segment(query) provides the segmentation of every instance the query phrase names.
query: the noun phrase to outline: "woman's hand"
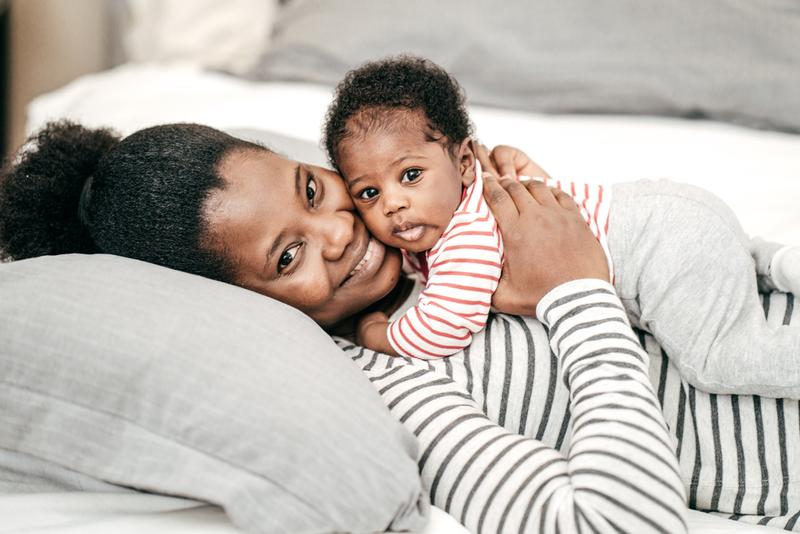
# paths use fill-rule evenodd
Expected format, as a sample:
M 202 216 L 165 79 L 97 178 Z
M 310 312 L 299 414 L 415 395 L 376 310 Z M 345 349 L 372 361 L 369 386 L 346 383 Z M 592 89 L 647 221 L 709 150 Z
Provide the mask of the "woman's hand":
M 537 181 L 520 182 L 510 179 L 499 179 L 490 173 L 484 173 L 484 195 L 500 227 L 505 247 L 505 260 L 500 281 L 492 300 L 494 308 L 505 313 L 534 316 L 537 304 L 544 295 L 557 286 L 572 280 L 587 278 L 609 279 L 608 265 L 604 252 L 581 215 L 578 207 L 569 195 L 559 190 L 552 189 Z
M 534 162 L 522 151 L 516 148 L 505 145 L 501 145 L 497 146 L 489 152 L 486 146 L 476 141 L 475 146 L 476 156 L 480 162 L 484 171 L 492 172 L 500 176 L 507 176 L 516 180 L 520 176 L 538 177 L 544 179 L 550 179 L 550 176 L 538 165 Z

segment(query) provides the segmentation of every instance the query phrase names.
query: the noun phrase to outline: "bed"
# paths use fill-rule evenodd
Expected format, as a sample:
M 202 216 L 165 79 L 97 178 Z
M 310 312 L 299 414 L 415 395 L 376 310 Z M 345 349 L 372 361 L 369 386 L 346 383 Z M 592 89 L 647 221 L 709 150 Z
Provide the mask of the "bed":
M 736 211 L 747 233 L 780 242 L 800 242 L 800 141 L 796 96 L 796 84 L 792 89 L 791 106 L 773 110 L 754 107 L 735 97 L 704 108 L 703 118 L 697 118 L 697 101 L 670 108 L 663 95 L 654 95 L 655 107 L 637 100 L 638 109 L 623 109 L 609 95 L 600 107 L 589 109 L 579 101 L 544 105 L 538 110 L 509 108 L 530 108 L 525 101 L 490 102 L 490 86 L 477 86 L 469 108 L 478 138 L 487 145 L 511 144 L 524 150 L 553 176 L 577 180 L 609 182 L 664 177 L 705 187 L 722 197 Z M 182 61 L 130 62 L 108 71 L 86 76 L 34 100 L 28 108 L 28 132 L 34 132 L 51 119 L 71 118 L 89 126 L 112 127 L 124 135 L 151 125 L 169 122 L 198 122 L 264 142 L 293 157 L 322 164 L 326 161 L 317 146 L 322 118 L 332 95 L 331 79 L 322 68 L 313 68 L 314 75 L 300 75 L 293 53 L 305 43 L 295 43 L 291 31 L 278 29 L 267 60 L 249 70 L 245 77 Z M 220 507 L 198 501 L 149 493 L 110 493 L 88 489 L 84 491 L 0 495 L 0 514 L 4 519 L 0 532 L 200 532 L 217 533 L 239 532 Z M 767 532 L 766 527 L 752 526 L 695 511 L 690 512 L 690 532 L 697 534 L 748 532 Z M 288 2 L 284 20 L 311 23 L 329 13 L 314 2 Z M 433 507 L 424 534 L 467 532 L 454 518 Z M 788 97 L 778 89 L 771 104 Z M 797 9 L 790 21 L 797 27 Z M 384 49 L 376 45 L 374 52 L 379 55 Z M 762 92 L 752 99 L 766 100 Z M 726 100 L 722 94 L 711 100 Z

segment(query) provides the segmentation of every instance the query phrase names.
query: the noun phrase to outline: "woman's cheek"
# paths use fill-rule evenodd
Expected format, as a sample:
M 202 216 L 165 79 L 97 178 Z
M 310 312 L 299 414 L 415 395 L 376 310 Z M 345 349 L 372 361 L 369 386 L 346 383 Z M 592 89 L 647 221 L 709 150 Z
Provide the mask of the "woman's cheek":
M 305 313 L 310 314 L 323 308 L 333 299 L 333 291 L 328 281 L 327 276 L 317 276 L 315 277 L 305 277 L 302 279 L 296 279 L 291 287 L 287 287 L 285 292 L 286 298 L 278 299 L 299 309 Z

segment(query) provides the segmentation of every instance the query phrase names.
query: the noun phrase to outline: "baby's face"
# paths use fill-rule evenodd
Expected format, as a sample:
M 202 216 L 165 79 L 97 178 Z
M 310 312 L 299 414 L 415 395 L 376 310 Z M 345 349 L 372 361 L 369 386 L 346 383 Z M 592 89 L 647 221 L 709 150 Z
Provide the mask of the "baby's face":
M 463 164 L 458 155 L 452 156 L 443 143 L 428 140 L 418 127 L 374 131 L 347 139 L 340 146 L 340 168 L 353 201 L 367 227 L 376 238 L 385 244 L 412 252 L 423 252 L 433 247 L 445 230 L 461 199 L 463 186 L 472 182 L 474 168 Z

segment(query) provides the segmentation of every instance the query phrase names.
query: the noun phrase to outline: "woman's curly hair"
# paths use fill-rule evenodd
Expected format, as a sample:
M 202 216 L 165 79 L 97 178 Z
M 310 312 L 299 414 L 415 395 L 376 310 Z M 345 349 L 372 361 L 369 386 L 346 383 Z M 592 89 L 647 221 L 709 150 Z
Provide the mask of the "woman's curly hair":
M 435 134 L 446 137 L 447 146 L 451 147 L 458 144 L 471 135 L 471 126 L 465 104 L 465 97 L 457 81 L 443 69 L 432 61 L 417 56 L 401 55 L 367 63 L 347 73 L 335 90 L 334 99 L 327 112 L 323 129 L 324 145 L 331 164 L 339 171 L 339 149 L 343 141 L 353 136 L 375 128 L 390 126 L 385 123 L 399 118 L 392 112 L 399 110 L 421 111 L 427 121 L 427 125 Z M 359 125 L 355 128 L 349 120 L 355 116 L 359 116 Z
M 169 124 L 141 130 L 123 139 L 106 129 L 90 129 L 69 121 L 51 122 L 27 141 L 14 161 L 7 164 L 0 175 L 0 259 L 15 260 L 50 254 L 103 252 L 142 260 L 228 282 L 233 282 L 232 261 L 210 245 L 204 205 L 212 189 L 223 189 L 225 184 L 217 169 L 225 155 L 235 149 L 264 148 L 208 127 L 195 124 Z M 79 205 L 88 177 L 92 177 L 89 199 L 81 215 Z

